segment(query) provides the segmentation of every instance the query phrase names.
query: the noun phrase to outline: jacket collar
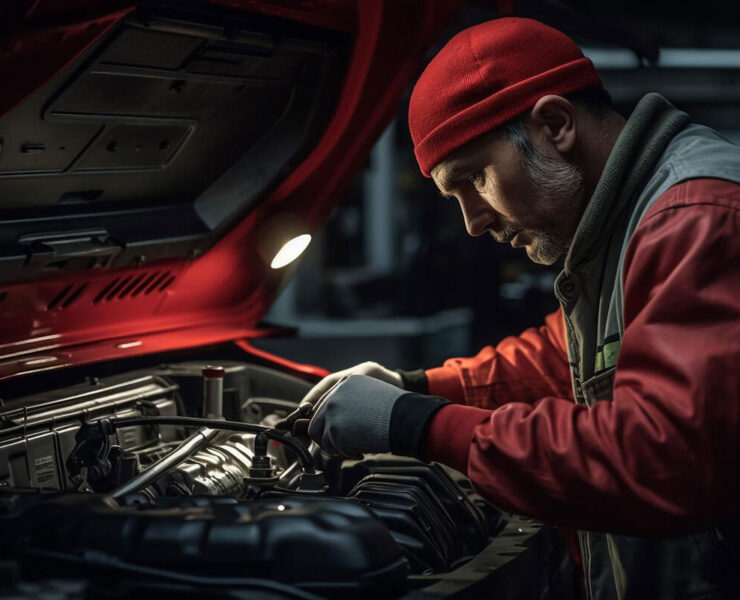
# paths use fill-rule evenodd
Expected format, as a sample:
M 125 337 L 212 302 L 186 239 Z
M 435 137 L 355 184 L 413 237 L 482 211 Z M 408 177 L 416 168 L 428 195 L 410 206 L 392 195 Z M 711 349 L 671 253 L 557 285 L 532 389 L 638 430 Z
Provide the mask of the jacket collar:
M 597 253 L 596 245 L 612 227 L 624 208 L 639 190 L 639 186 L 654 169 L 661 155 L 670 141 L 689 121 L 689 116 L 676 108 L 658 93 L 650 93 L 642 98 L 628 119 L 609 156 L 593 195 L 588 204 L 580 221 L 570 249 L 565 260 L 564 271 L 569 273 Z

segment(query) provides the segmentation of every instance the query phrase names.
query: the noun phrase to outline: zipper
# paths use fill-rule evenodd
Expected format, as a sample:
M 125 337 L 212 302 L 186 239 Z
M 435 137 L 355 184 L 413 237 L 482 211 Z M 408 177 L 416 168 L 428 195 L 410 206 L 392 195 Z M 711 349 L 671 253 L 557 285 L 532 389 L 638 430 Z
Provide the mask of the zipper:
M 591 600 L 593 596 L 591 584 L 590 570 L 591 560 L 591 552 L 588 532 L 579 530 L 578 533 L 579 544 L 581 548 L 582 564 L 584 583 L 585 600 Z

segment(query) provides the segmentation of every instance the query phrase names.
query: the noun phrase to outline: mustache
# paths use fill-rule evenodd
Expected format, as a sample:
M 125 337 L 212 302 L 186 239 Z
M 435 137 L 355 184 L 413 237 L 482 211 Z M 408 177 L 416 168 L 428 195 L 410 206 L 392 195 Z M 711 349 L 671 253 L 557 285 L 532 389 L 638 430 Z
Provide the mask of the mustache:
M 496 241 L 500 243 L 508 243 L 519 233 L 524 230 L 523 228 L 514 224 L 510 223 L 503 228 L 497 231 L 491 229 L 489 232 Z

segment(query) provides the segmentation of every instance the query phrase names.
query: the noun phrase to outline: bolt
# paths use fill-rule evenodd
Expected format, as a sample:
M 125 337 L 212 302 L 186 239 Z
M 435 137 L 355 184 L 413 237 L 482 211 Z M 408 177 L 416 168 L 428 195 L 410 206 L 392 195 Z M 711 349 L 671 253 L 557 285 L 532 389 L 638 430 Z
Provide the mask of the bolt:
M 118 146 L 117 142 L 113 141 L 112 141 L 108 144 L 107 149 L 107 150 L 113 152 L 117 151 L 119 147 Z

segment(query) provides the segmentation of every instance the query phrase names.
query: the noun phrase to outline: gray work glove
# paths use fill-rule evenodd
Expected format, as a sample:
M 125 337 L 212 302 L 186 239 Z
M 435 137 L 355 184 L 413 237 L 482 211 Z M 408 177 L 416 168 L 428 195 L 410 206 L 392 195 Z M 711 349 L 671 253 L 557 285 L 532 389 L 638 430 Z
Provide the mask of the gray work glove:
M 301 404 L 308 402 L 315 405 L 319 400 L 325 394 L 340 381 L 354 375 L 363 375 L 368 376 L 398 387 L 403 387 L 402 377 L 399 373 L 389 370 L 377 363 L 368 361 L 343 370 L 330 374 L 325 377 L 308 392 L 301 402 Z
M 353 456 L 365 453 L 385 453 L 391 450 L 390 438 L 391 418 L 394 405 L 403 396 L 408 394 L 405 390 L 375 378 L 363 375 L 351 375 L 345 379 L 339 381 L 321 397 L 315 407 L 308 429 L 308 433 L 311 439 L 328 452 L 345 456 Z

